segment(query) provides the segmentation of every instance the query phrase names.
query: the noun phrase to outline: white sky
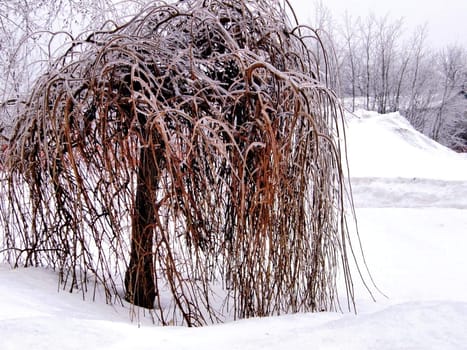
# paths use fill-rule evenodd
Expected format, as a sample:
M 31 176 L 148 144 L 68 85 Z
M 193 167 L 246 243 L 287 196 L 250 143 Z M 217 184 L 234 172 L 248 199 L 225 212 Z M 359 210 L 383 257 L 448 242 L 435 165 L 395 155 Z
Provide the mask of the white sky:
M 331 10 L 334 19 L 340 20 L 346 10 L 354 17 L 365 17 L 372 12 L 379 17 L 388 14 L 393 20 L 404 17 L 405 28 L 411 31 L 419 25 L 428 24 L 428 35 L 429 43 L 437 47 L 443 47 L 449 44 L 457 44 L 467 47 L 467 0 L 443 0 L 439 1 L 425 0 L 392 0 L 388 1 L 368 0 L 322 0 L 323 4 Z M 290 0 L 302 22 L 314 17 L 313 8 L 314 0 Z

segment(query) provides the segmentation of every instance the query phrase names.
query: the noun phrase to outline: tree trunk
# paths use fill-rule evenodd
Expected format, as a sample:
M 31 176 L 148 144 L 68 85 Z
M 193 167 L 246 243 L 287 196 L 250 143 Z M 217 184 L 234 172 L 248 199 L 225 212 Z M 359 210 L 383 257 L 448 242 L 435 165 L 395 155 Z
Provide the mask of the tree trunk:
M 160 164 L 161 158 L 159 153 L 151 147 L 143 145 L 140 150 L 140 162 L 138 173 L 136 195 L 132 223 L 131 252 L 129 265 L 125 275 L 125 282 L 126 294 L 125 299 L 135 305 L 152 309 L 154 305 L 156 294 L 154 279 L 155 275 L 153 254 L 155 211 L 155 207 L 157 187 L 160 174 Z

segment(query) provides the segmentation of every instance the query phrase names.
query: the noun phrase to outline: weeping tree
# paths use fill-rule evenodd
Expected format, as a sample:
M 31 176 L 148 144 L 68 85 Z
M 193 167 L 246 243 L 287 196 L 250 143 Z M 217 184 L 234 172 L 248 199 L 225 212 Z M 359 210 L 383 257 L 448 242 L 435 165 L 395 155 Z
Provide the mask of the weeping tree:
M 327 86 L 330 71 L 326 60 L 319 65 L 311 48 L 321 41 L 314 31 L 291 20 L 292 9 L 272 0 L 194 0 L 168 4 L 153 4 L 125 25 L 80 36 L 36 83 L 16 122 L 4 166 L 2 221 L 7 260 L 16 266 L 47 266 L 58 270 L 62 288 L 81 290 L 85 295 L 103 285 L 108 302 L 119 301 L 119 290 L 124 289 L 124 298 L 132 304 L 151 309 L 161 324 L 177 323 L 196 326 L 223 320 L 295 312 L 340 309 L 337 293 L 337 272 L 342 271 L 348 306 L 353 308 L 353 292 L 347 257 L 349 243 L 343 210 L 343 175 L 341 167 L 338 128 L 341 112 L 334 94 Z

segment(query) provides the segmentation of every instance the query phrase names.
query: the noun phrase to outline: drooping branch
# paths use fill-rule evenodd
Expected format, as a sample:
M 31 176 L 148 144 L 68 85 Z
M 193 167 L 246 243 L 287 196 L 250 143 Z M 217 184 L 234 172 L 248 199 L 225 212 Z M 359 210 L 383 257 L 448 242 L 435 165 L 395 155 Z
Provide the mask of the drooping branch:
M 170 5 L 154 5 L 114 32 L 99 32 L 75 44 L 36 84 L 11 140 L 6 172 L 8 200 L 2 209 L 2 224 L 8 228 L 6 240 L 12 259 L 19 264 L 54 266 L 62 273 L 62 282 L 71 289 L 89 283 L 89 276 L 106 288 L 110 302 L 122 283 L 126 289 L 126 299 L 137 305 L 155 309 L 160 322 L 198 325 L 225 319 L 337 308 L 336 272 L 340 264 L 347 266 L 346 246 L 348 238 L 343 220 L 342 175 L 336 131 L 341 114 L 334 93 L 325 86 L 315 63 L 305 26 L 295 31 L 278 1 L 211 1 L 192 0 Z M 353 299 L 351 278 L 346 268 L 347 294 Z M 167 294 L 172 302 L 166 305 Z

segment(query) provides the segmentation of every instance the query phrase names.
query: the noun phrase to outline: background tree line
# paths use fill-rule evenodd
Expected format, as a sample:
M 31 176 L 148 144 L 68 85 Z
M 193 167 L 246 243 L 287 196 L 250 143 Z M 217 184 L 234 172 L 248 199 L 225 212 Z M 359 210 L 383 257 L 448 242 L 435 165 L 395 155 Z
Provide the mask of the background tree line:
M 415 30 L 408 30 L 402 18 L 394 19 L 388 15 L 380 17 L 370 14 L 365 17 L 354 17 L 346 14 L 337 22 L 322 3 L 318 3 L 315 13 L 314 26 L 327 33 L 328 40 L 327 45 L 333 45 L 335 52 L 335 61 L 339 74 L 339 83 L 335 87 L 344 98 L 346 107 L 352 111 L 360 108 L 385 113 L 400 111 L 416 129 L 435 140 L 458 151 L 467 151 L 467 52 L 465 47 L 457 44 L 451 44 L 438 48 L 433 48 L 429 43 L 429 29 L 427 25 L 417 27 Z

